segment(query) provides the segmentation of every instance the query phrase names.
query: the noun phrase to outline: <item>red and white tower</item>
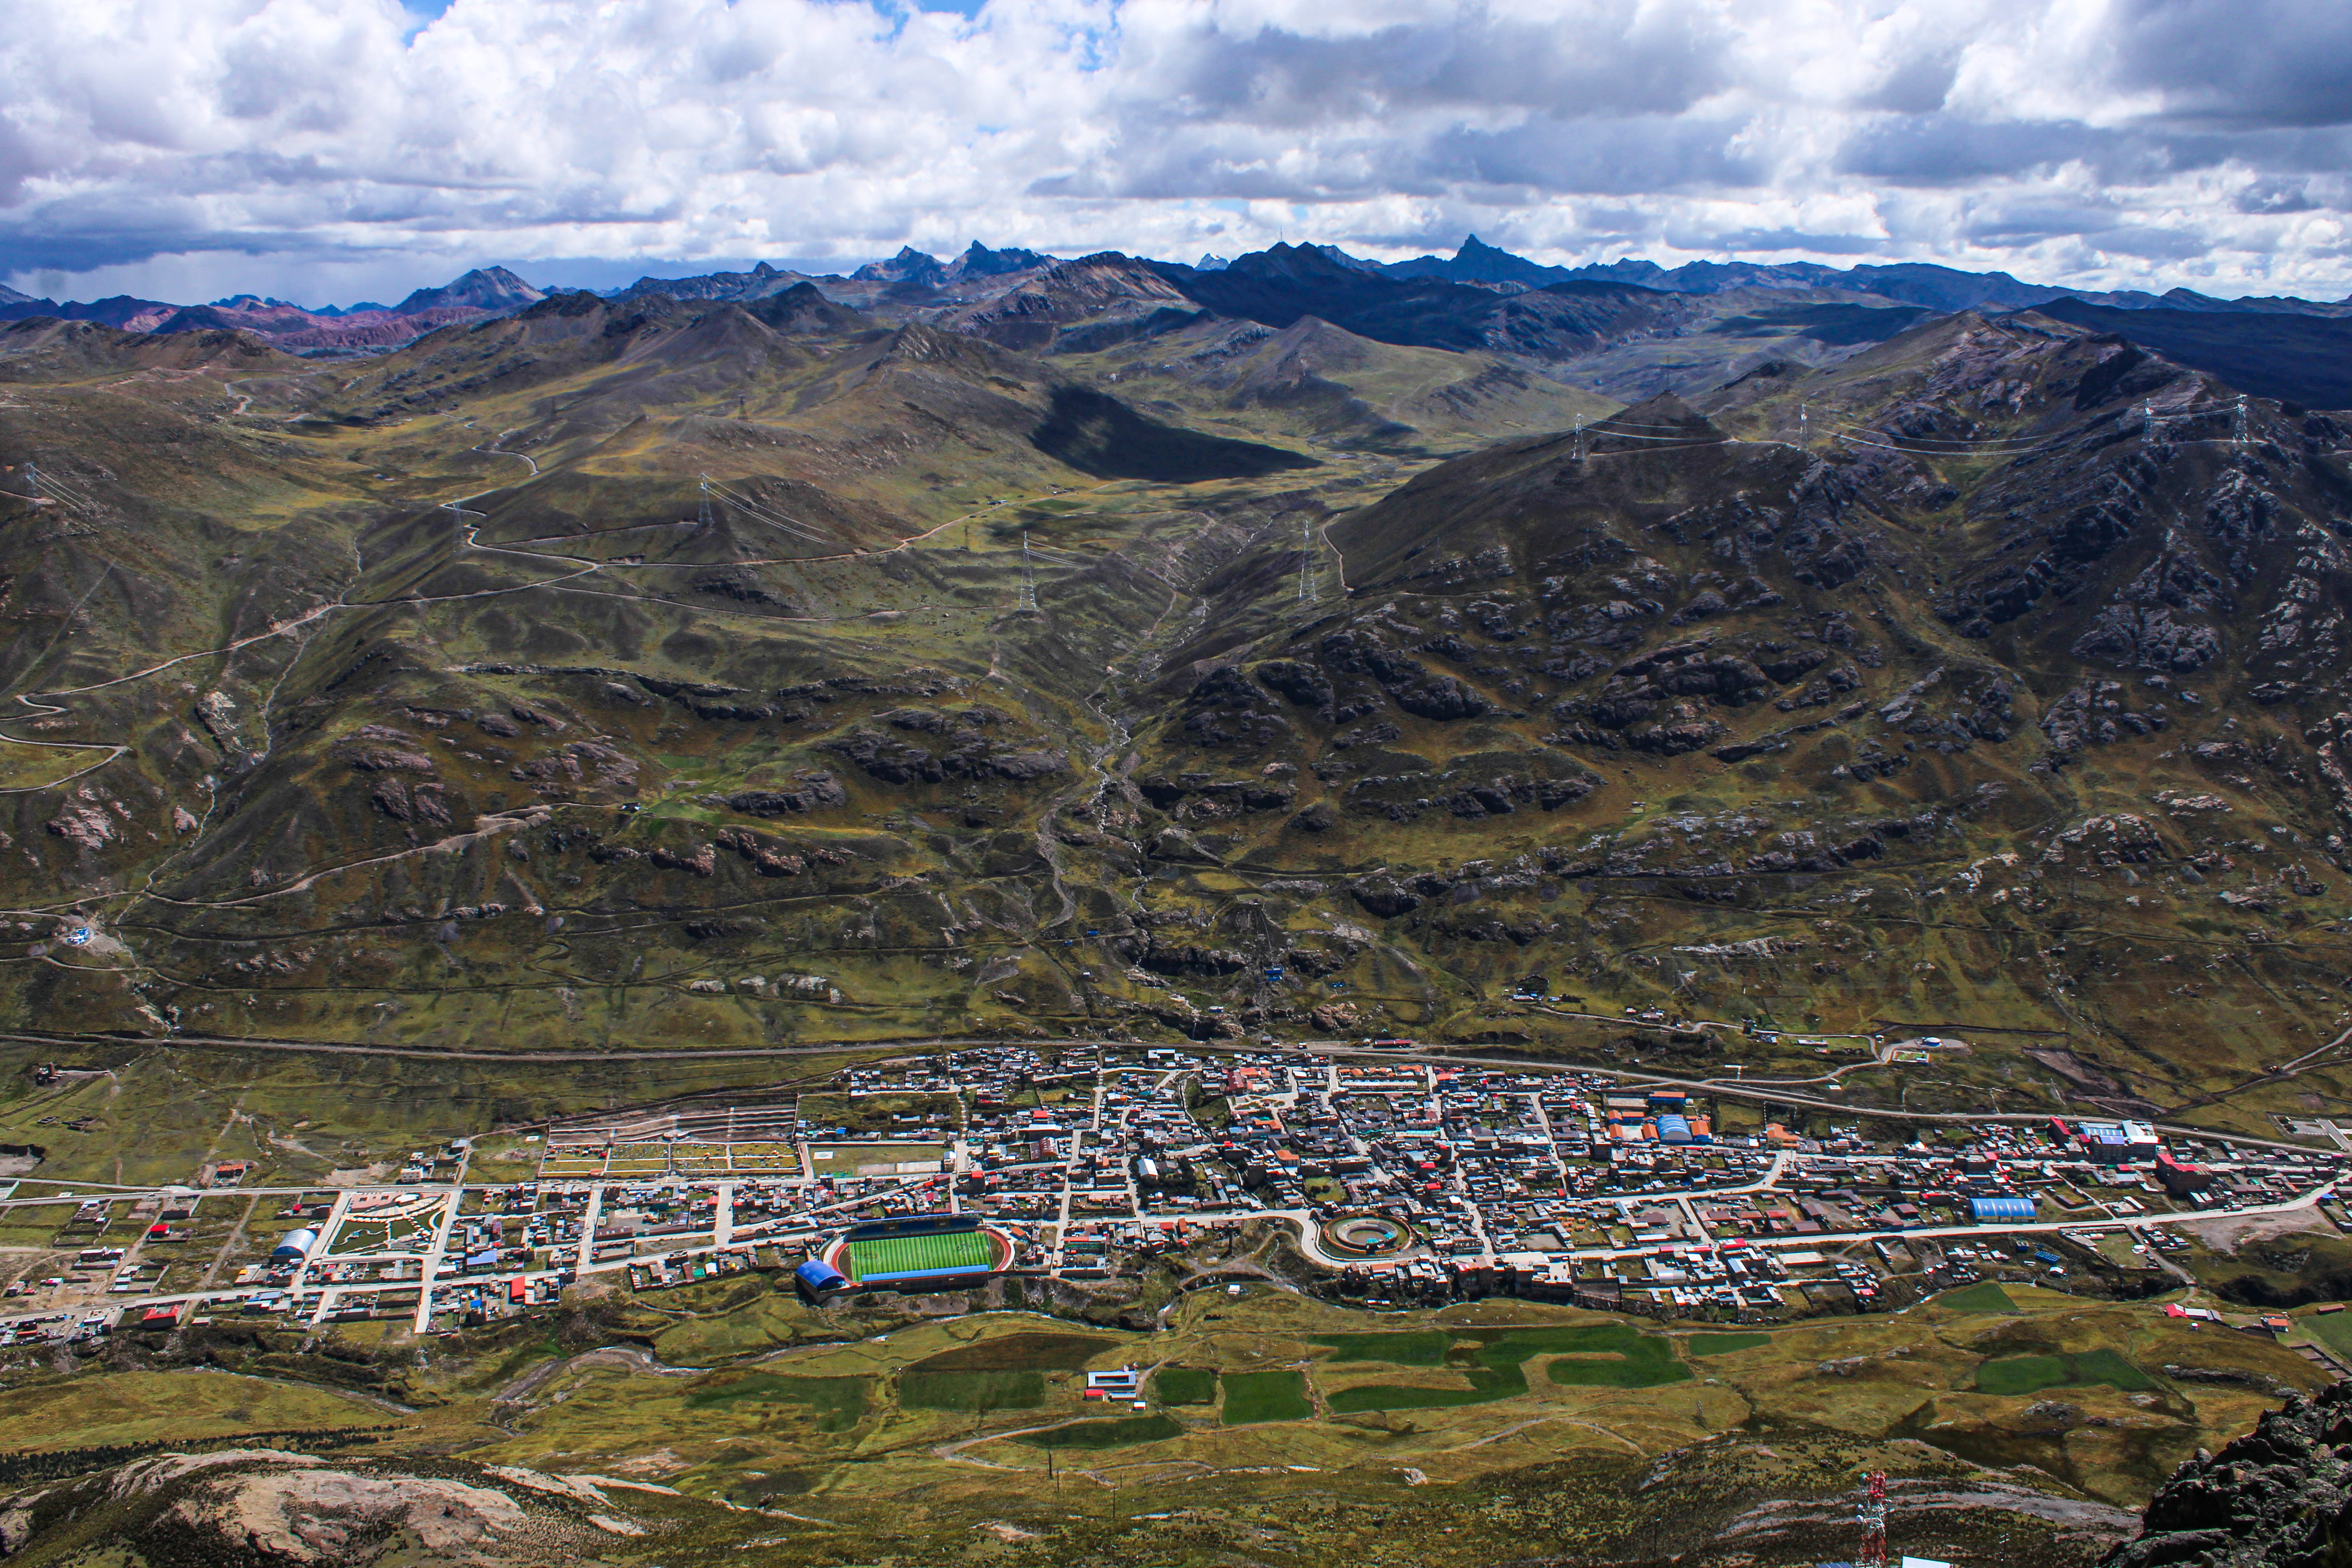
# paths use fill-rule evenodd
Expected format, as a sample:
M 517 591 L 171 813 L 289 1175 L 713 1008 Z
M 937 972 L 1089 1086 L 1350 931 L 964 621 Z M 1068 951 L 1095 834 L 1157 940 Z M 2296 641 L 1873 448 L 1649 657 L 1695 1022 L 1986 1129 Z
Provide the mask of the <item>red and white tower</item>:
M 1883 1471 L 1873 1470 L 1864 1477 L 1864 1493 L 1857 1507 L 1856 1522 L 1862 1532 L 1862 1541 L 1856 1556 L 1854 1568 L 1885 1568 L 1888 1562 L 1885 1477 Z

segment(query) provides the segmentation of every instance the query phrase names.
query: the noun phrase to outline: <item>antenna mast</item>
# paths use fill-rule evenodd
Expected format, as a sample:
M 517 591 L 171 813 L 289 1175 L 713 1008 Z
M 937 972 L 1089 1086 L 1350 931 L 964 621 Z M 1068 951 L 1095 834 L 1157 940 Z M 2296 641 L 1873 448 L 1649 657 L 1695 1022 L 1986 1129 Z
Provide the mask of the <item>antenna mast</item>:
M 1886 1568 L 1888 1558 L 1886 1526 L 1887 1512 L 1885 1472 L 1874 1469 L 1864 1477 L 1864 1495 L 1857 1506 L 1856 1521 L 1862 1531 L 1862 1541 L 1853 1568 Z

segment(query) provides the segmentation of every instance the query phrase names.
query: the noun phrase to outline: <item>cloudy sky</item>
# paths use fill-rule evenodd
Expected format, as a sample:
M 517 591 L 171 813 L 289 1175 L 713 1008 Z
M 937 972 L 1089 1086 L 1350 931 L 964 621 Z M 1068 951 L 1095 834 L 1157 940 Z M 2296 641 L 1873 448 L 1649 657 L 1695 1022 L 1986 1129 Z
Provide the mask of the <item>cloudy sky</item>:
M 1544 259 L 1931 260 L 2071 284 L 2342 296 L 2352 291 L 2352 5 L 2344 0 L 41 0 L 15 7 L 0 51 L 0 276 L 34 293 L 205 298 L 246 288 L 314 303 L 390 297 L 481 262 L 503 261 L 538 281 L 601 285 L 757 258 L 861 260 L 909 244 L 944 254 L 976 239 L 1074 254 L 1108 247 L 1178 259 L 1311 239 L 1387 258 L 1454 247 L 1465 232 Z

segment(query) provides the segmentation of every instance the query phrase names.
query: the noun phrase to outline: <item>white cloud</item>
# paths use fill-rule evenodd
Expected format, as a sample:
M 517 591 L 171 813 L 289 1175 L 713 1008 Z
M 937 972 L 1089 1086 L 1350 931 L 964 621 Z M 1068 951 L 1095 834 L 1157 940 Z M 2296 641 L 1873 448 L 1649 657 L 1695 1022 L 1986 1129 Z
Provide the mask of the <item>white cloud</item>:
M 983 240 L 1073 252 L 1111 247 L 1176 258 L 1307 238 L 1391 256 L 1454 244 L 1467 229 L 1557 261 L 1603 257 L 1940 260 L 2083 283 L 2344 293 L 2352 278 L 2344 170 L 2352 160 L 2352 12 L 2336 0 L 991 0 L 971 17 L 883 0 L 455 0 L 436 17 L 393 0 L 79 0 L 21 9 L 0 47 L 0 255 L 17 286 L 195 297 L 242 286 L 301 298 L 391 296 L 476 262 L 868 255 Z

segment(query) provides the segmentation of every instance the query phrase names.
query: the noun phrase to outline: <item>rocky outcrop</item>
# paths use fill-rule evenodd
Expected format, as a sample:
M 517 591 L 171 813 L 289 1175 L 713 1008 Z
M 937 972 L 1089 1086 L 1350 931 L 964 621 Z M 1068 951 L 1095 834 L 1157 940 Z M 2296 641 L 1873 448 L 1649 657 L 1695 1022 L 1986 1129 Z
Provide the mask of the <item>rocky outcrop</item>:
M 2041 723 L 2053 752 L 2066 757 L 2089 746 L 2111 743 L 2130 735 L 2143 735 L 2168 728 L 2171 718 L 2160 703 L 2137 711 L 2126 705 L 2121 682 L 2092 681 L 2070 689 L 2045 710 Z
M 1204 977 L 1234 974 L 1248 965 L 1247 956 L 1236 951 L 1170 942 L 1154 932 L 1125 939 L 1116 945 L 1122 957 L 1136 966 L 1158 974 Z
M 806 870 L 806 858 L 764 842 L 750 832 L 739 828 L 722 829 L 715 837 L 719 845 L 731 850 L 749 862 L 759 875 L 775 877 L 798 876 Z
M 583 740 L 569 742 L 554 752 L 522 763 L 510 770 L 511 778 L 534 784 L 534 793 L 548 794 L 583 784 L 626 794 L 635 793 L 639 767 L 635 760 L 612 745 L 597 741 Z
M 2182 621 L 2164 607 L 2144 608 L 2118 605 L 2102 610 L 2091 627 L 2074 642 L 2072 651 L 2075 658 L 2102 661 L 2115 668 L 2191 672 L 2211 663 L 2221 652 L 2220 635 L 2211 626 Z
M 791 789 L 743 791 L 723 797 L 723 803 L 730 810 L 761 817 L 776 817 L 845 806 L 849 803 L 846 792 L 834 775 L 821 771 L 800 773 Z
M 1163 774 L 1150 775 L 1137 781 L 1138 788 L 1151 805 L 1183 821 L 1214 821 L 1248 814 L 1287 809 L 1294 802 L 1293 791 L 1260 780 L 1218 780 L 1207 773 L 1189 773 L 1171 778 Z
M 443 796 L 443 785 L 420 782 L 412 788 L 397 776 L 387 774 L 377 781 L 370 795 L 371 805 L 385 816 L 400 823 L 449 826 L 452 818 Z
M 2103 1568 L 2315 1568 L 2338 1561 L 2352 1545 L 2352 1465 L 2344 1445 L 2352 1444 L 2352 1384 L 2337 1384 L 2264 1415 L 2252 1432 L 2230 1443 L 2217 1456 L 2200 1451 L 2149 1501 L 2139 1537 L 2116 1547 L 2101 1562 Z
M 16 1493 L 0 1504 L 0 1552 L 14 1557 L 72 1532 L 79 1554 L 95 1542 L 107 1560 L 269 1564 L 333 1564 L 344 1568 L 394 1563 L 436 1568 L 488 1568 L 602 1557 L 617 1540 L 644 1536 L 650 1526 L 608 1497 L 600 1479 L 445 1459 L 414 1470 L 390 1460 L 333 1461 L 282 1450 L 247 1448 L 193 1455 L 165 1454 Z
M 1046 747 L 1024 748 L 983 737 L 961 740 L 940 753 L 910 740 L 902 740 L 862 726 L 824 743 L 824 748 L 844 757 L 871 777 L 890 784 L 936 783 L 950 780 L 1001 780 L 1026 782 L 1065 773 L 1068 765 L 1065 753 Z
M 92 790 L 87 784 L 64 802 L 58 815 L 46 823 L 47 831 L 83 850 L 96 850 L 116 837 L 118 826 Z
M 1187 695 L 1180 727 L 1192 743 L 1214 747 L 1255 748 L 1267 744 L 1289 730 L 1289 723 L 1267 700 L 1266 695 L 1234 666 L 1222 666 L 1209 671 Z
M 1348 891 L 1367 912 L 1384 918 L 1390 918 L 1408 912 L 1419 907 L 1423 900 L 1419 895 L 1393 878 L 1384 875 L 1373 875 L 1358 881 Z
M 646 851 L 646 858 L 654 865 L 668 869 L 682 870 L 696 876 L 709 877 L 716 872 L 716 857 L 712 846 L 705 844 L 680 850 L 658 847 Z
M 1297 706 L 1314 710 L 1320 716 L 1328 718 L 1335 693 L 1333 684 L 1313 665 L 1291 659 L 1275 659 L 1260 664 L 1255 670 L 1258 680 Z

